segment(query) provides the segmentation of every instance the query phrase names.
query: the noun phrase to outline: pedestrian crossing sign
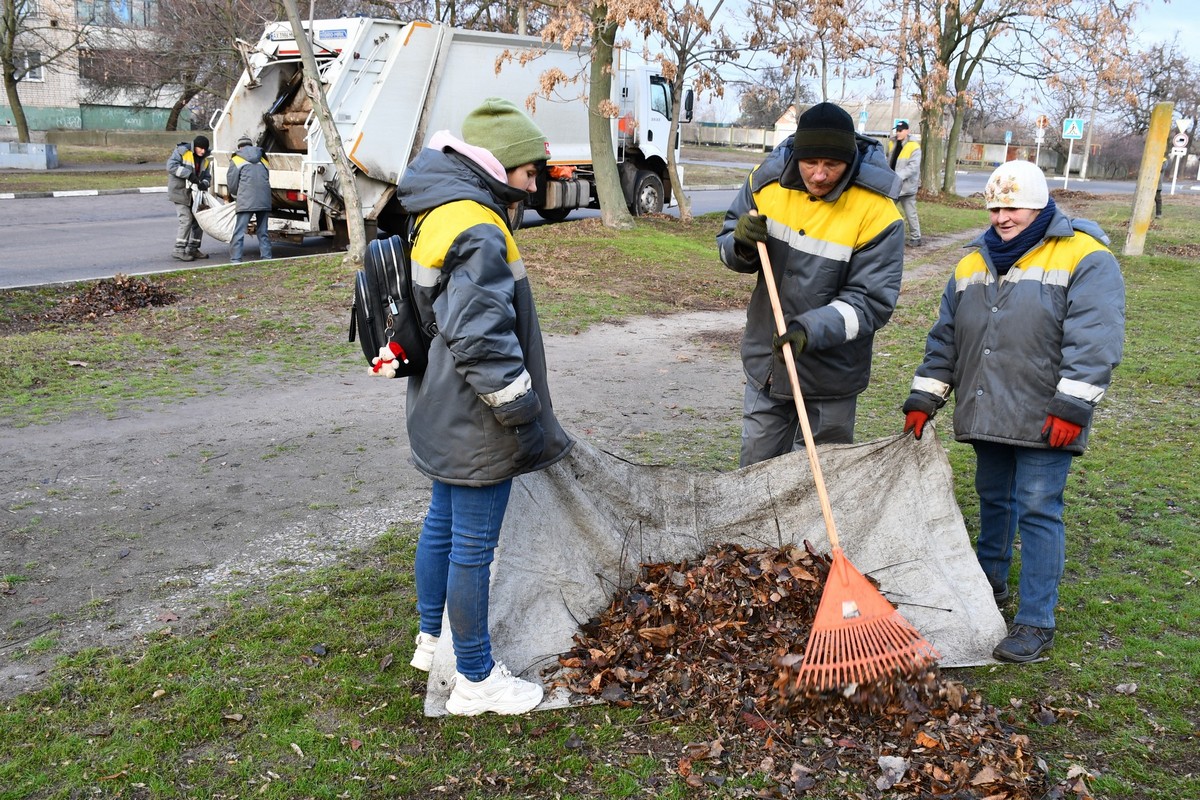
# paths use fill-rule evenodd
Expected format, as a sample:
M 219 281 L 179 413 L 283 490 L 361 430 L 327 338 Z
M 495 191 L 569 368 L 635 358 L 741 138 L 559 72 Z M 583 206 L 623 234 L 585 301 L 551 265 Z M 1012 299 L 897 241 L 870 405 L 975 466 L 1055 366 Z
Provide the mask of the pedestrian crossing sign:
M 1084 120 L 1079 118 L 1068 118 L 1063 121 L 1062 132 L 1062 138 L 1075 140 L 1083 138 L 1083 134 Z

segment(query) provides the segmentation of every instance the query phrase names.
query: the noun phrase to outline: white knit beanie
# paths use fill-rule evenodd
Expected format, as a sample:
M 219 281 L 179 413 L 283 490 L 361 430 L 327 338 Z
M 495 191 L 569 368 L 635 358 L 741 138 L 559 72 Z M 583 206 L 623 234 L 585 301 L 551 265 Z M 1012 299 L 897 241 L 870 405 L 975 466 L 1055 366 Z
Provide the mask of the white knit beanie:
M 1008 208 L 1044 209 L 1049 201 L 1049 190 L 1044 174 L 1041 169 L 1031 162 L 1018 160 L 1004 163 L 993 172 L 986 185 L 984 192 L 985 201 L 987 209 Z

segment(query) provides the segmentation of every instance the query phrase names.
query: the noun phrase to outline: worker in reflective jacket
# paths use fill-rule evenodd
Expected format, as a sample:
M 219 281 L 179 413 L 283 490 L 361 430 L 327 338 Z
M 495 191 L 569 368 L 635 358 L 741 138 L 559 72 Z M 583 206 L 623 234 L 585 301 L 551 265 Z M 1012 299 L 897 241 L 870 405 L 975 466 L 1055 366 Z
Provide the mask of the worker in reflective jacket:
M 975 449 L 980 516 L 977 556 L 999 606 L 1007 601 L 1015 537 L 1021 534 L 1019 604 L 1007 636 L 994 648 L 994 658 L 1019 663 L 1037 660 L 1053 645 L 1058 589 L 1065 563 L 1064 491 L 1072 459 L 1085 451 L 1094 409 L 1103 398 L 1122 355 L 1124 328 L 1124 286 L 1118 263 L 1107 246 L 1108 238 L 1094 222 L 1069 218 L 1056 208 L 1041 169 L 1026 160 L 1005 163 L 994 171 L 983 192 L 992 225 L 970 245 L 976 249 L 960 261 L 943 292 L 938 319 L 928 335 L 925 353 L 904 406 L 906 430 L 920 437 L 928 420 L 955 391 L 954 436 Z

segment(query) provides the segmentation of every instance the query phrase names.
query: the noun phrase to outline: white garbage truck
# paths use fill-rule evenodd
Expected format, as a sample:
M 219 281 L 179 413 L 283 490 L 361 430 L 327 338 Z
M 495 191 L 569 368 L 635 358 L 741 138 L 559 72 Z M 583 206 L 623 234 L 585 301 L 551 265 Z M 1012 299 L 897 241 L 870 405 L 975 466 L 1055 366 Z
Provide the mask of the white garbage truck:
M 587 81 L 587 54 L 543 43 L 539 38 L 459 29 L 439 24 L 366 18 L 341 18 L 306 22 L 334 122 L 352 167 L 361 207 L 348 210 L 338 189 L 337 169 L 303 83 L 302 59 L 289 22 L 269 23 L 257 44 L 242 47 L 247 67 L 227 102 L 212 122 L 215 190 L 226 195 L 225 174 L 239 138 L 246 135 L 263 148 L 269 163 L 273 202 L 271 234 L 283 237 L 330 236 L 345 241 L 347 214 L 362 214 L 370 237 L 403 213 L 393 195 L 407 165 L 434 133 L 445 128 L 457 136 L 466 114 L 488 97 L 503 97 L 526 109 L 527 98 L 538 94 L 543 75 L 552 69 Z M 671 89 L 668 81 L 649 67 L 615 65 L 612 100 L 619 112 L 610 122 L 625 202 L 636 215 L 657 213 L 676 200 L 667 165 L 668 148 L 679 148 L 678 136 L 671 136 Z M 586 102 L 582 98 L 586 83 L 570 84 L 567 97 L 537 97 L 532 116 L 548 137 L 551 156 L 527 205 L 547 220 L 562 220 L 575 208 L 598 208 Z M 692 93 L 687 92 L 682 120 L 691 120 Z

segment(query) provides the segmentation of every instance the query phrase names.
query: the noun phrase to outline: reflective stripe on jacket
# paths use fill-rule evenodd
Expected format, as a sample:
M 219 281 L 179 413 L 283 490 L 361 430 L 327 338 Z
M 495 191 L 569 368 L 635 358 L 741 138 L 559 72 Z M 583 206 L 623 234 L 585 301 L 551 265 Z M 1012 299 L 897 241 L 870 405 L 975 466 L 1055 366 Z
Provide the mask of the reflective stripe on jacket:
M 168 197 L 173 203 L 190 206 L 192 201 L 191 193 L 192 183 L 191 178 L 196 175 L 197 181 L 211 183 L 211 167 L 212 159 L 210 155 L 203 156 L 198 165 L 190 143 L 182 142 L 175 149 L 166 161 L 166 170 L 168 174 Z
M 808 345 L 796 361 L 802 392 L 813 399 L 844 399 L 858 395 L 868 386 L 874 333 L 889 321 L 898 297 L 903 269 L 904 226 L 894 201 L 898 180 L 888 166 L 878 141 L 858 137 L 859 155 L 840 185 L 822 199 L 807 194 L 789 162 L 792 150 L 790 137 L 751 174 L 729 210 L 717 239 L 722 262 L 730 269 L 759 276 L 748 307 L 741 355 L 747 379 L 760 389 L 770 384 L 773 397 L 791 397 L 791 388 L 782 360 L 772 352 L 775 322 L 757 254 L 747 257 L 738 250 L 732 235 L 739 217 L 753 208 L 768 218 L 768 249 L 788 329 L 803 326 Z
M 938 319 L 928 336 L 924 361 L 916 371 L 911 390 L 938 408 L 955 391 L 954 432 L 958 441 L 983 440 L 1029 447 L 1049 447 L 1041 433 L 1048 413 L 1084 427 L 1082 434 L 1065 449 L 1078 454 L 1085 450 L 1094 407 L 1101 401 L 1123 354 L 1125 289 L 1118 262 L 1104 244 L 1108 238 L 1089 220 L 1071 220 L 1057 211 L 1043 242 L 1022 256 L 998 281 L 982 236 L 971 244 L 979 249 L 960 260 L 944 291 Z M 921 407 L 917 398 L 911 397 L 905 408 Z

